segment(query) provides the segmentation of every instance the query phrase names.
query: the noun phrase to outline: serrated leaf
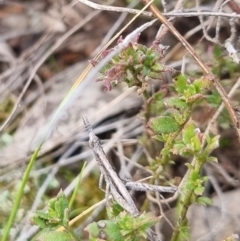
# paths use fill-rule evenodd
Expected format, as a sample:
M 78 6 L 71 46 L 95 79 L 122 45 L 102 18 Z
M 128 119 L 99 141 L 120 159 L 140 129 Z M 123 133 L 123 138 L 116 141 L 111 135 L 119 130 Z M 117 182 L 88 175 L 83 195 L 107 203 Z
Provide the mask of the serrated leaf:
M 189 98 L 197 94 L 197 92 L 195 88 L 196 87 L 192 85 L 188 85 L 188 87 L 184 92 L 184 96 L 188 98 Z
M 166 101 L 167 106 L 178 109 L 182 110 L 186 108 L 187 108 L 188 105 L 187 105 L 186 101 L 183 100 L 177 97 L 171 97 L 173 98 L 168 98 Z
M 197 195 L 202 195 L 204 191 L 204 187 L 203 186 L 199 186 L 194 189 L 194 193 Z
M 184 143 L 187 144 L 191 144 L 192 140 L 192 138 L 195 134 L 196 136 L 195 129 L 195 125 L 193 123 L 189 123 L 191 124 L 188 124 L 185 128 L 183 132 L 182 138 Z
M 169 116 L 160 116 L 155 118 L 154 118 L 150 120 L 149 125 L 153 130 L 156 134 L 168 134 L 173 133 L 181 129 L 179 125 L 173 117 Z
M 42 219 L 49 220 L 47 219 L 51 218 L 47 212 L 45 211 L 40 210 L 36 210 L 35 213 L 35 215 Z
M 191 172 L 190 179 L 193 181 L 195 181 L 201 178 L 200 174 L 199 173 L 199 172 L 194 170 L 194 171 Z
M 201 79 L 197 79 L 193 82 L 193 86 L 194 84 L 196 91 L 197 89 L 197 93 L 202 93 L 204 90 L 209 88 L 212 84 L 212 83 L 209 79 L 205 78 L 199 78 Z
M 123 208 L 117 203 L 115 202 L 110 206 L 112 207 L 108 207 L 107 210 L 108 217 L 111 219 L 117 216 L 122 212 L 123 212 Z
M 68 209 L 68 201 L 65 195 L 62 191 L 63 190 L 61 190 L 58 195 L 57 198 L 56 202 L 55 203 L 55 209 L 57 213 L 57 216 L 62 219 L 64 215 L 65 209 Z
M 175 83 L 176 89 L 180 94 L 184 95 L 185 90 L 186 90 L 188 85 L 187 80 L 187 78 L 183 75 L 182 74 L 178 75 L 175 79 Z
M 36 241 L 74 241 L 72 237 L 66 232 L 52 231 L 43 231 L 36 239 Z
M 50 212 L 50 210 L 54 211 L 55 213 L 55 203 L 57 199 L 58 198 L 53 198 L 49 200 L 48 207 L 48 212 Z
M 219 135 L 212 138 L 208 136 L 207 139 L 207 145 L 205 149 L 204 148 L 204 152 L 207 154 L 205 155 L 208 155 L 215 149 L 219 147 L 219 140 L 220 136 Z
M 186 186 L 187 190 L 193 190 L 195 188 L 195 184 L 192 182 L 190 181 L 186 183 Z
M 45 219 L 43 219 L 37 216 L 33 216 L 35 217 L 32 217 L 32 222 L 37 226 L 38 226 L 43 229 L 43 228 L 47 228 L 48 226 Z
M 164 70 L 164 66 L 163 65 L 159 63 L 155 63 L 152 67 L 151 65 L 152 70 L 157 71 L 159 72 Z
M 193 138 L 191 139 L 192 143 L 193 149 L 195 152 L 199 152 L 201 149 L 201 141 L 198 134 L 196 132 L 194 137 L 193 135 Z
M 221 97 L 217 91 L 212 90 L 212 94 L 211 95 L 207 95 L 206 98 L 209 103 L 210 104 L 211 104 L 215 107 L 219 106 L 220 105 L 222 100 Z

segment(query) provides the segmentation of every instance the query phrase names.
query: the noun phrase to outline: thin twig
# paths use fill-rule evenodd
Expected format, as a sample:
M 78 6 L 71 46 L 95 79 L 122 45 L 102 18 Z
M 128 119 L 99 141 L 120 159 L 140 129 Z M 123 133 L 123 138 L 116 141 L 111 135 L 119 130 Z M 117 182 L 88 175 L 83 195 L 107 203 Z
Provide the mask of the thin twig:
M 163 37 L 167 34 L 169 30 L 166 25 L 161 25 L 159 32 L 158 30 L 158 35 L 157 33 L 156 39 L 163 39 Z M 174 9 L 174 11 L 176 11 L 182 8 L 183 4 L 184 4 L 184 0 L 178 0 L 178 1 L 175 6 Z M 166 12 L 165 10 L 164 12 Z M 170 19 L 169 21 L 171 21 Z
M 96 54 L 100 52 L 107 43 L 108 42 L 109 42 L 112 36 L 120 26 L 126 18 L 127 16 L 127 12 L 123 12 L 118 19 L 114 24 L 109 30 L 105 37 L 102 39 L 101 43 L 94 51 L 91 55 L 91 56 L 95 56 Z M 134 1 L 133 1 L 127 6 L 129 7 L 133 7 L 137 5 L 138 3 L 138 1 L 136 0 Z
M 198 12 L 196 11 L 186 9 L 185 11 L 184 8 L 181 12 L 177 11 L 172 11 L 167 13 L 163 13 L 164 16 L 169 17 L 193 17 L 201 15 L 202 16 L 208 16 L 206 17 L 213 16 L 217 17 L 236 18 L 240 18 L 240 14 L 232 13 L 228 13 L 205 11 Z M 137 14 L 141 11 L 139 10 L 121 7 L 107 6 L 108 5 L 97 4 L 87 0 L 78 0 L 78 1 L 95 9 L 118 12 L 124 12 L 132 14 Z M 154 14 L 150 12 L 144 11 L 140 14 L 142 15 L 150 17 L 154 17 Z M 189 12 L 189 11 L 193 11 L 194 12 Z

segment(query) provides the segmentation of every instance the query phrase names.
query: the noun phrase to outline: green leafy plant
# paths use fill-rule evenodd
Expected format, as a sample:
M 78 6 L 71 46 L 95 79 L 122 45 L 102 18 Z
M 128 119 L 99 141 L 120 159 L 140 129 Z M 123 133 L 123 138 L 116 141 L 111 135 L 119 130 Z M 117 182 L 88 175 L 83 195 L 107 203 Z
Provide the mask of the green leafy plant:
M 137 86 L 146 100 L 144 116 L 148 119 L 147 127 L 154 133 L 152 137 L 158 141 L 165 143 L 157 158 L 153 159 L 150 168 L 154 172 L 153 176 L 155 180 L 163 177 L 167 167 L 175 162 L 173 160 L 173 155 L 192 158 L 192 163 L 186 163 L 188 169 L 187 176 L 180 195 L 177 212 L 177 225 L 172 237 L 172 241 L 181 240 L 188 240 L 190 233 L 186 215 L 187 211 L 191 204 L 196 203 L 204 205 L 210 205 L 212 200 L 203 196 L 204 190 L 204 184 L 208 177 L 201 177 L 201 171 L 203 166 L 206 162 L 217 161 L 211 154 L 214 149 L 218 147 L 219 140 L 219 136 L 204 136 L 191 119 L 194 108 L 198 103 L 205 102 L 210 98 L 206 95 L 206 91 L 210 89 L 212 82 L 206 76 L 190 80 L 184 75 L 163 65 L 161 61 L 164 57 L 164 47 L 160 46 L 155 42 L 148 48 L 139 44 L 136 39 L 121 53 L 114 58 L 102 71 L 102 76 L 99 80 L 103 80 L 107 91 L 120 82 L 126 82 L 129 87 Z M 171 96 L 167 95 L 167 92 L 162 89 L 150 98 L 147 92 L 147 87 L 150 80 L 159 81 L 163 78 L 162 74 L 167 71 L 174 75 L 173 83 L 168 85 L 168 92 L 171 92 Z M 165 107 L 165 115 L 161 115 Z M 114 222 L 114 228 L 118 225 Z M 94 225 L 96 230 L 97 224 Z M 207 142 L 205 145 L 205 138 Z
M 138 216 L 139 217 L 134 217 L 125 211 L 117 204 L 113 203 L 111 207 L 107 209 L 109 220 L 101 220 L 97 222 L 94 222 L 88 225 L 85 230 L 89 233 L 89 237 L 91 241 L 98 240 L 120 241 L 127 240 L 132 241 L 147 237 L 147 230 L 154 224 L 159 221 L 159 217 L 154 217 L 149 213 L 144 213 Z M 72 229 L 69 224 L 69 218 L 70 210 L 67 198 L 61 190 L 56 198 L 51 199 L 48 206 L 47 210 L 45 211 L 40 210 L 35 212 L 35 214 L 32 220 L 34 224 L 42 228 L 44 230 L 36 237 L 35 241 L 53 241 L 57 240 L 62 241 L 76 240 L 80 240 L 74 233 Z M 59 227 L 64 227 L 65 231 L 59 231 Z
M 134 86 L 138 87 L 138 93 L 143 95 L 145 103 L 141 114 L 145 117 L 146 129 L 145 136 L 147 141 L 152 140 L 164 145 L 152 159 L 149 167 L 153 174 L 153 182 L 164 183 L 167 168 L 174 163 L 174 156 L 186 158 L 186 165 L 188 170 L 181 188 L 177 206 L 177 221 L 171 241 L 189 240 L 190 230 L 186 214 L 190 206 L 194 203 L 205 205 L 211 205 L 211 199 L 204 197 L 204 184 L 209 178 L 201 175 L 203 164 L 218 160 L 211 156 L 212 151 L 219 146 L 219 136 L 207 135 L 199 129 L 197 125 L 192 119 L 193 111 L 198 104 L 208 103 L 215 107 L 222 101 L 220 95 L 213 91 L 209 91 L 212 86 L 212 81 L 206 76 L 191 79 L 175 70 L 163 64 L 164 54 L 166 48 L 156 41 L 149 47 L 139 44 L 137 38 L 127 44 L 126 48 L 113 58 L 101 71 L 101 76 L 97 81 L 103 81 L 106 90 L 110 90 L 120 82 L 124 82 L 130 87 Z M 137 217 L 133 217 L 114 203 L 107 208 L 108 218 L 89 224 L 85 230 L 89 235 L 89 240 L 133 241 L 147 238 L 148 229 L 159 221 L 159 217 L 154 217 L 149 213 L 143 213 Z M 36 211 L 33 222 L 44 230 L 34 240 L 41 241 L 53 241 L 80 240 L 69 224 L 70 216 L 70 204 L 61 190 L 57 197 L 50 200 L 47 210 Z M 20 191 L 15 203 L 13 211 L 6 228 L 3 240 L 7 239 L 12 224 L 16 215 L 25 186 L 41 145 L 35 153 L 24 176 Z M 148 90 L 149 83 L 160 82 L 164 79 L 166 71 L 172 76 L 172 82 L 161 86 L 160 90 L 150 96 Z M 103 58 L 115 48 L 102 52 Z M 216 54 L 220 59 L 221 53 L 216 50 Z M 65 231 L 59 231 L 59 227 L 64 227 Z M 78 194 L 75 192 L 74 197 Z
M 193 160 L 186 163 L 188 170 L 180 194 L 177 207 L 177 224 L 172 236 L 172 241 L 189 239 L 190 231 L 186 215 L 189 207 L 194 203 L 205 205 L 211 205 L 211 199 L 203 196 L 204 190 L 204 184 L 208 178 L 201 175 L 202 166 L 207 162 L 218 161 L 210 155 L 214 149 L 218 147 L 219 140 L 219 136 L 212 136 L 206 135 L 199 130 L 192 118 L 192 114 L 196 105 L 204 102 L 215 103 L 219 101 L 219 95 L 210 95 L 206 93 L 212 85 L 211 80 L 206 76 L 194 79 L 190 79 L 177 71 L 162 64 L 165 48 L 155 41 L 149 48 L 138 43 L 137 38 L 129 43 L 127 47 L 112 59 L 101 71 L 101 76 L 97 81 L 103 81 L 106 90 L 110 90 L 120 82 L 125 82 L 129 87 L 138 86 L 138 92 L 143 95 L 145 102 L 142 114 L 145 118 L 146 125 L 147 129 L 146 134 L 146 139 L 152 137 L 155 141 L 163 143 L 163 147 L 159 152 L 156 158 L 152 158 L 149 168 L 153 171 L 153 181 L 164 182 L 164 176 L 168 167 L 174 163 L 173 156 L 179 156 Z M 132 216 L 122 209 L 115 202 L 107 209 L 108 215 L 108 219 L 102 220 L 89 224 L 85 230 L 88 232 L 90 240 L 110 240 L 114 241 L 146 239 L 149 228 L 160 220 L 158 217 L 154 217 L 150 214 L 143 213 L 137 217 Z M 47 211 L 38 211 L 33 219 L 35 224 L 46 230 L 38 236 L 38 241 L 43 239 L 50 240 L 57 239 L 59 234 L 58 227 L 63 226 L 66 230 L 62 236 L 62 240 L 68 239 L 79 240 L 69 225 L 69 214 L 70 210 L 66 198 L 61 191 L 57 198 L 50 201 L 49 206 Z M 166 86 L 162 86 L 162 88 L 152 96 L 149 96 L 147 89 L 150 82 L 159 81 L 163 80 L 165 72 L 169 72 L 173 76 L 173 81 Z M 115 49 L 103 51 L 102 58 L 103 58 Z
M 37 225 L 43 229 L 43 230 L 40 235 L 35 239 L 38 241 L 44 240 L 47 241 L 52 241 L 57 240 L 61 241 L 74 240 L 79 240 L 77 236 L 74 233 L 72 229 L 69 225 L 69 217 L 70 211 L 67 198 L 66 197 L 62 191 L 60 191 L 56 198 L 50 199 L 48 207 L 46 211 L 44 211 L 40 210 L 35 212 L 35 216 L 32 219 L 35 225 Z M 57 228 L 64 226 L 62 227 L 64 227 L 66 231 L 58 231 Z
M 167 71 L 175 72 L 172 68 L 166 67 L 168 66 L 162 64 L 161 61 L 163 59 L 164 55 L 165 48 L 161 47 L 158 41 L 154 41 L 151 47 L 147 47 L 138 43 L 138 38 L 136 38 L 129 43 L 128 47 L 123 50 L 120 54 L 113 57 L 111 61 L 102 69 L 101 73 L 102 75 L 97 81 L 104 81 L 105 90 L 110 90 L 119 83 L 123 82 L 127 83 L 129 87 L 135 86 L 139 87 L 139 93 L 141 93 L 147 88 L 149 80 L 154 79 L 160 79 L 162 74 Z M 102 58 L 106 57 L 111 51 L 114 51 L 114 48 L 109 50 L 103 51 Z M 120 38 L 119 42 L 123 41 Z
M 97 222 L 92 223 L 85 229 L 88 233 L 91 241 L 103 240 L 114 241 L 134 241 L 141 240 L 141 238 L 147 238 L 147 230 L 152 226 L 159 221 L 159 217 L 154 217 L 149 213 L 143 213 L 139 216 L 135 217 L 122 210 L 122 209 L 118 204 L 114 204 L 112 207 L 108 208 L 108 212 L 109 220 L 101 220 Z

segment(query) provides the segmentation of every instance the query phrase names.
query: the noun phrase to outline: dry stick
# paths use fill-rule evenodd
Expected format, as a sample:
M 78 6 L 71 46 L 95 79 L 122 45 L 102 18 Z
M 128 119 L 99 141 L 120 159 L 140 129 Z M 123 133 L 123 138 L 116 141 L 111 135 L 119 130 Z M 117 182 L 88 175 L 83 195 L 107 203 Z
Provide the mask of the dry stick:
M 159 35 L 158 33 L 156 37 L 157 39 L 161 39 L 168 33 L 169 29 L 164 25 L 161 25 L 164 27 L 162 29 L 160 26 Z M 184 1 L 185 0 L 178 0 L 174 8 L 174 11 L 180 10 L 182 8 Z M 168 20 L 171 21 L 171 19 Z
M 138 182 L 140 181 L 126 181 L 125 185 L 126 187 L 135 191 L 151 191 L 158 192 L 175 193 L 178 189 L 179 188 L 172 186 L 174 187 L 168 186 L 161 186 L 149 184 Z
M 92 150 L 96 160 L 99 166 L 101 173 L 104 177 L 107 187 L 109 187 L 111 194 L 116 202 L 125 210 L 126 210 L 132 215 L 135 217 L 140 215 L 140 214 L 132 198 L 121 180 L 113 169 L 108 160 L 104 152 L 99 139 L 94 133 L 92 128 L 87 118 L 83 116 L 83 121 L 86 128 L 88 132 L 89 138 L 89 145 Z M 148 233 L 148 238 L 152 241 L 161 241 L 158 237 L 156 233 L 150 229 L 146 232 Z
M 179 41 L 176 45 L 171 48 L 171 50 L 169 50 L 167 54 L 164 58 L 164 61 L 167 63 L 172 57 L 173 56 L 179 51 L 181 47 L 181 43 Z M 199 25 L 195 27 L 186 33 L 183 37 L 187 40 L 202 29 L 201 25 Z M 203 23 L 205 27 L 206 26 L 209 25 L 210 20 L 208 20 Z
M 92 7 L 93 9 L 97 9 L 109 11 L 120 12 L 124 12 L 132 14 L 138 14 L 141 12 L 141 16 L 142 15 L 150 17 L 154 17 L 154 16 L 151 12 L 143 11 L 142 13 L 141 10 L 127 8 L 121 7 L 110 6 L 94 3 L 90 1 L 86 0 L 78 0 L 79 2 L 83 3 L 88 6 Z M 230 14 L 232 13 L 213 12 L 208 11 L 204 12 L 205 11 L 200 12 L 184 12 L 172 11 L 170 12 L 162 14 L 167 17 L 192 17 L 201 15 L 202 16 L 208 16 L 206 17 L 212 16 L 219 17 L 236 18 L 240 18 L 240 14 L 234 14 L 236 13 Z M 190 9 L 186 9 L 186 11 L 187 11 Z
M 239 122 L 235 112 L 232 107 L 224 89 L 222 87 L 218 80 L 211 72 L 208 68 L 197 55 L 193 48 L 192 47 L 182 36 L 175 28 L 171 23 L 167 21 L 167 20 L 161 13 L 154 4 L 150 4 L 150 8 L 160 21 L 168 27 L 170 31 L 183 45 L 189 53 L 201 67 L 207 76 L 213 83 L 221 97 L 229 113 L 232 120 L 237 133 L 240 141 L 240 129 L 238 129 Z M 149 0 L 143 0 L 144 3 L 147 4 Z
M 107 185 L 109 185 L 111 193 L 116 201 L 126 210 L 134 216 L 138 216 L 139 212 L 136 207 L 130 195 L 124 185 L 115 172 L 108 161 L 106 156 L 102 148 L 99 138 L 95 135 L 89 122 L 84 116 L 83 118 L 84 124 L 88 132 L 89 138 L 89 145 L 91 149 L 92 149 L 96 160 L 99 166 L 100 170 L 103 175 Z
M 208 35 L 207 32 L 212 26 L 212 25 L 214 18 L 213 16 L 209 18 L 209 26 L 208 24 L 207 29 L 205 28 L 204 23 L 203 16 L 201 15 L 196 16 L 198 17 L 200 22 L 200 26 L 202 27 L 203 34 L 206 40 L 207 40 L 216 44 L 220 44 L 216 37 L 218 35 L 219 31 L 219 24 L 220 16 L 216 16 L 218 17 L 216 31 L 216 36 L 213 38 Z M 213 9 L 218 11 L 221 5 L 222 0 L 217 0 L 215 4 Z M 200 12 L 200 4 L 198 0 L 195 0 L 196 4 L 197 12 Z M 202 36 L 201 40 L 203 38 Z

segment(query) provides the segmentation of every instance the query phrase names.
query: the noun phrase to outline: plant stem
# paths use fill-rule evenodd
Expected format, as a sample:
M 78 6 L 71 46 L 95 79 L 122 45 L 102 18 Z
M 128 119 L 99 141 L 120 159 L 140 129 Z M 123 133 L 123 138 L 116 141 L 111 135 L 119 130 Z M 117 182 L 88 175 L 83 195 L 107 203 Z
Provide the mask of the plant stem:
M 190 170 L 190 173 L 187 173 L 188 176 L 185 182 L 185 185 L 182 196 L 179 201 L 180 206 L 179 217 L 178 215 L 177 225 L 174 231 L 172 236 L 171 241 L 178 241 L 179 236 L 183 227 L 187 225 L 187 219 L 186 215 L 189 208 L 192 203 L 193 197 L 197 195 L 194 192 L 194 188 L 193 188 L 190 190 L 186 190 L 186 185 L 191 178 L 191 174 L 193 171 L 199 173 L 201 172 L 202 166 L 203 164 L 199 159 L 195 158 L 194 159 L 192 162 L 192 166 L 195 166 L 194 169 Z
M 42 142 L 38 147 L 33 154 L 31 159 L 24 174 L 23 180 L 22 180 L 20 188 L 18 192 L 9 218 L 2 237 L 1 241 L 6 241 L 9 235 L 12 224 L 13 224 L 17 214 L 18 209 L 20 205 L 24 191 L 24 189 L 29 178 L 30 173 L 40 150 L 42 145 Z

